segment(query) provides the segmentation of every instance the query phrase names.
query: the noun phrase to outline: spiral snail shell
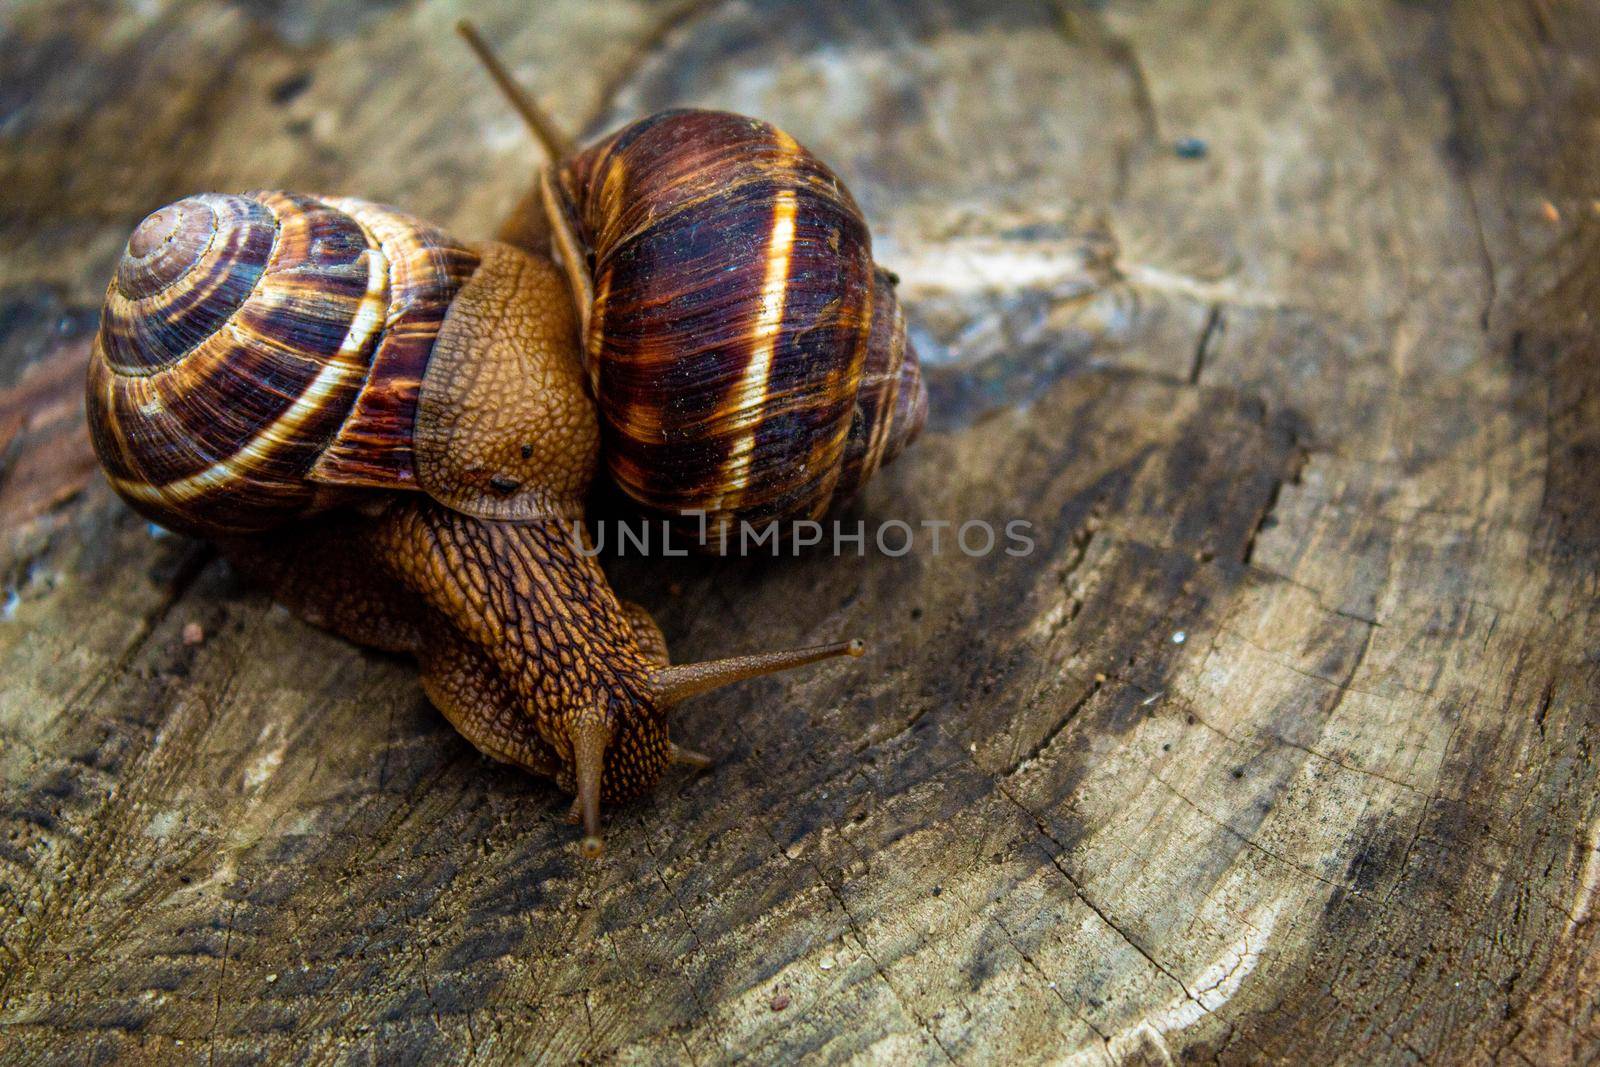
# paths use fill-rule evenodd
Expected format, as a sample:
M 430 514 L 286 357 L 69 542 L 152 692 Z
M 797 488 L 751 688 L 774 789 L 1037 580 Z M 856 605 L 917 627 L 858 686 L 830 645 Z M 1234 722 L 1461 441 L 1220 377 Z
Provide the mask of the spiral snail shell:
M 821 516 L 834 501 L 846 499 L 918 434 L 926 415 L 926 393 L 890 276 L 872 263 L 869 232 L 855 201 L 833 172 L 785 133 L 762 121 L 718 111 L 672 110 L 633 123 L 544 174 L 542 188 L 558 257 L 568 273 L 582 325 L 585 366 L 600 410 L 604 463 L 616 483 L 639 504 L 667 514 L 703 512 L 716 530 L 735 518 L 756 521 Z
M 552 450 L 575 456 L 591 447 L 595 431 L 565 347 L 573 318 L 561 302 L 544 301 L 540 314 L 500 340 L 529 353 L 493 382 L 462 390 L 461 362 L 477 359 L 475 309 L 498 290 L 554 268 L 491 242 L 467 244 L 401 211 L 352 198 L 316 198 L 281 191 L 238 195 L 200 194 L 154 212 L 135 229 L 108 292 L 90 366 L 87 396 L 94 444 L 114 488 L 142 512 L 164 526 L 209 537 L 258 532 L 352 499 L 360 489 L 419 490 L 467 513 L 504 518 L 578 514 L 593 462 L 564 467 L 544 461 Z

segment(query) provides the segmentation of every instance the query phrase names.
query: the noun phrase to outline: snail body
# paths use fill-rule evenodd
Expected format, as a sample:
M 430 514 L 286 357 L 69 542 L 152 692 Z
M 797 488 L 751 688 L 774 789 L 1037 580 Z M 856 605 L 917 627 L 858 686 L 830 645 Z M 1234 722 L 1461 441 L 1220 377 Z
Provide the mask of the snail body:
M 730 682 L 862 650 L 859 641 L 673 666 L 655 621 L 611 591 L 581 528 L 587 490 L 601 464 L 645 507 L 734 518 L 819 514 L 895 453 L 919 428 L 926 398 L 888 278 L 872 264 L 861 214 L 832 173 L 766 124 L 718 113 L 678 112 L 644 121 L 549 169 L 542 180 L 555 256 L 497 241 L 464 242 L 401 211 L 356 199 L 273 192 L 189 197 L 152 214 L 135 229 L 109 288 L 86 382 L 91 438 L 113 488 L 157 524 L 216 540 L 228 557 L 302 617 L 360 643 L 416 656 L 429 699 L 485 754 L 551 777 L 574 794 L 587 854 L 599 852 L 599 806 L 647 792 L 672 762 L 708 762 L 669 740 L 666 712 L 681 699 Z M 736 191 L 695 225 L 692 201 L 716 191 L 668 149 L 688 129 Z M 727 227 L 760 228 L 788 229 L 762 242 Z M 677 306 L 678 317 L 651 315 L 660 302 Z

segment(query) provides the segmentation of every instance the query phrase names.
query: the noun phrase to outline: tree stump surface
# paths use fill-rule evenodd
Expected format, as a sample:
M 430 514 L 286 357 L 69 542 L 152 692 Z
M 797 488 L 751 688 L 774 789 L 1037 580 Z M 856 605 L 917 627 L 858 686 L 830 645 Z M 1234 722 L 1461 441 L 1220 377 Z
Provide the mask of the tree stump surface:
M 1486 0 L 1456 4 L 1212 1 L 1051 4 L 1004 0 L 379 3 L 14 4 L 0 19 L 0 493 L 5 551 L 0 657 L 0 1060 L 11 1062 L 779 1062 L 1562 1062 L 1600 1058 L 1600 732 L 1600 4 Z M 835 166 L 862 203 L 931 367 L 930 430 L 844 514 L 848 521 L 1031 521 L 1029 556 L 942 551 L 733 561 L 612 559 L 613 584 L 657 613 L 680 660 L 860 634 L 870 655 L 696 699 L 673 732 L 721 761 L 610 814 L 606 860 L 583 862 L 554 786 L 485 761 L 426 703 L 409 662 L 360 650 L 301 623 L 237 580 L 206 545 L 155 534 L 111 494 L 86 453 L 78 384 L 102 291 L 129 230 L 147 210 L 196 190 L 283 187 L 388 200 L 470 236 L 486 235 L 527 187 L 539 154 L 451 31 L 470 13 L 550 109 L 590 136 L 667 105 L 719 106 L 771 119 Z

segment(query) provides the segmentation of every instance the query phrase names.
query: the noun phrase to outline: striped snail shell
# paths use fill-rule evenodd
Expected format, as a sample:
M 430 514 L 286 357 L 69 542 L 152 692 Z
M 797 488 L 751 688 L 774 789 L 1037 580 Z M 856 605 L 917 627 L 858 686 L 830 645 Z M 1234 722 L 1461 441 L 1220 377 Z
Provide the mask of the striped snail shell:
M 114 488 L 145 515 L 166 527 L 209 536 L 261 531 L 338 499 L 348 487 L 410 488 L 416 483 L 410 430 L 431 342 L 454 294 L 478 262 L 474 254 L 409 216 L 357 200 L 320 200 L 281 191 L 238 195 L 200 194 L 150 214 L 134 231 L 109 288 L 91 361 L 87 394 L 93 443 Z
M 115 490 L 161 525 L 206 537 L 255 533 L 350 499 L 356 490 L 420 490 L 457 510 L 482 517 L 516 519 L 581 514 L 581 495 L 592 471 L 595 428 L 570 349 L 575 319 L 565 301 L 538 297 L 541 278 L 552 295 L 565 290 L 557 270 L 498 243 L 465 244 L 404 213 L 360 200 L 260 192 L 192 196 L 151 214 L 135 230 L 109 288 L 91 360 L 87 395 L 93 443 Z M 500 326 L 507 306 L 542 306 L 547 312 Z
M 600 412 L 604 461 L 616 482 L 636 502 L 663 513 L 705 512 L 711 529 L 726 532 L 728 521 L 815 518 L 856 490 L 915 437 L 925 420 L 927 398 L 916 353 L 907 339 L 892 276 L 873 265 L 868 229 L 851 195 L 833 172 L 785 133 L 764 122 L 724 112 L 675 109 L 635 122 L 543 175 L 545 211 L 553 222 L 555 250 L 571 280 L 582 329 L 586 368 Z

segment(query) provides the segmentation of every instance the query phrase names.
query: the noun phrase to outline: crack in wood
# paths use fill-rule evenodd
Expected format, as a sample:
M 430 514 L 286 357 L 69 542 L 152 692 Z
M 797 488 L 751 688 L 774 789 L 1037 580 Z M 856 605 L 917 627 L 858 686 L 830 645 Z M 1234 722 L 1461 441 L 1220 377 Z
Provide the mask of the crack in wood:
M 1299 444 L 1298 438 L 1291 434 L 1291 453 L 1287 469 L 1276 478 L 1270 487 L 1259 514 L 1245 541 L 1239 562 L 1248 567 L 1252 565 L 1256 541 L 1276 510 L 1284 484 L 1299 485 L 1310 454 L 1309 450 Z
M 1187 717 L 1197 724 L 1231 744 L 1246 748 L 1253 742 L 1264 741 L 1303 752 L 1320 761 L 1350 773 L 1379 780 L 1406 791 L 1421 795 L 1423 790 L 1414 784 L 1377 771 L 1347 763 L 1314 747 L 1300 743 L 1275 732 L 1256 733 L 1249 739 L 1240 738 L 1217 726 L 1201 714 L 1197 705 L 1179 692 L 1167 691 L 1159 695 L 1183 708 Z M 1141 688 L 1120 678 L 1113 678 L 1142 692 Z
M 1147 143 L 1154 144 L 1160 141 L 1160 127 L 1148 77 L 1134 45 L 1129 39 L 1114 32 L 1107 23 L 1104 12 L 1076 0 L 1055 0 L 1057 15 L 1056 30 L 1070 43 L 1085 39 L 1098 49 L 1122 71 L 1128 82 L 1132 101 Z
M 1005 769 L 1002 774 L 1007 777 L 1017 774 L 1053 744 L 1056 739 L 1077 717 L 1080 711 L 1090 703 L 1101 691 L 1108 676 L 1101 674 L 1092 679 L 1088 689 L 1076 700 L 1066 708 L 1062 716 L 1028 752 Z
M 1073 1017 L 1082 1023 L 1092 1031 L 1109 1052 L 1110 1036 L 1098 1026 L 1086 1015 L 1079 1011 L 1075 1003 L 1062 992 L 1058 982 L 1051 980 L 1032 955 L 1022 949 L 1013 931 L 999 918 L 995 917 L 994 922 L 1005 936 L 1009 945 L 1023 963 L 1024 967 L 1035 975 Z
M 698 952 L 704 954 L 705 948 L 699 932 L 677 892 L 667 881 L 651 840 L 655 833 L 647 827 L 640 830 L 639 838 L 651 860 L 652 871 L 662 888 L 666 892 L 679 916 L 685 930 Z M 684 975 L 684 983 L 695 1006 L 700 1018 L 707 1020 L 711 1034 L 725 1057 L 729 1053 L 718 1028 L 709 1025 L 712 1015 L 699 992 L 698 985 L 689 976 Z M 683 1042 L 685 1054 L 693 1065 L 698 1062 L 686 1040 Z
M 875 975 L 883 984 L 898 1007 L 937 1047 L 947 1063 L 958 1062 L 934 1031 L 929 1022 L 907 1004 L 899 991 L 888 977 L 882 964 L 871 950 L 863 933 L 838 889 L 829 878 L 815 859 L 808 855 L 802 862 L 813 872 L 819 885 L 831 896 L 862 951 L 872 965 Z M 759 828 L 770 844 L 776 856 L 784 856 L 785 851 L 765 820 L 757 813 L 751 822 Z M 752 753 L 759 751 L 744 732 L 742 722 L 736 718 L 732 724 Z
M 1195 387 L 1199 384 L 1211 346 L 1221 334 L 1225 326 L 1222 305 L 1218 303 L 1211 303 L 1198 340 L 1195 346 L 1188 378 L 1188 384 Z
M 1061 857 L 1066 850 L 1064 845 L 1051 834 L 1045 821 L 1019 800 L 1000 780 L 995 784 L 998 792 L 1019 809 L 1041 836 L 1054 847 L 1045 851 L 1052 865 L 1067 882 L 1077 899 L 1100 919 L 1103 924 L 1139 954 L 1157 972 L 1173 982 L 1184 997 L 1193 1002 L 1209 1015 L 1210 1011 L 1170 969 L 1161 963 L 1136 939 L 1111 918 L 1104 909 L 1088 897 L 1079 881 L 1067 869 Z

